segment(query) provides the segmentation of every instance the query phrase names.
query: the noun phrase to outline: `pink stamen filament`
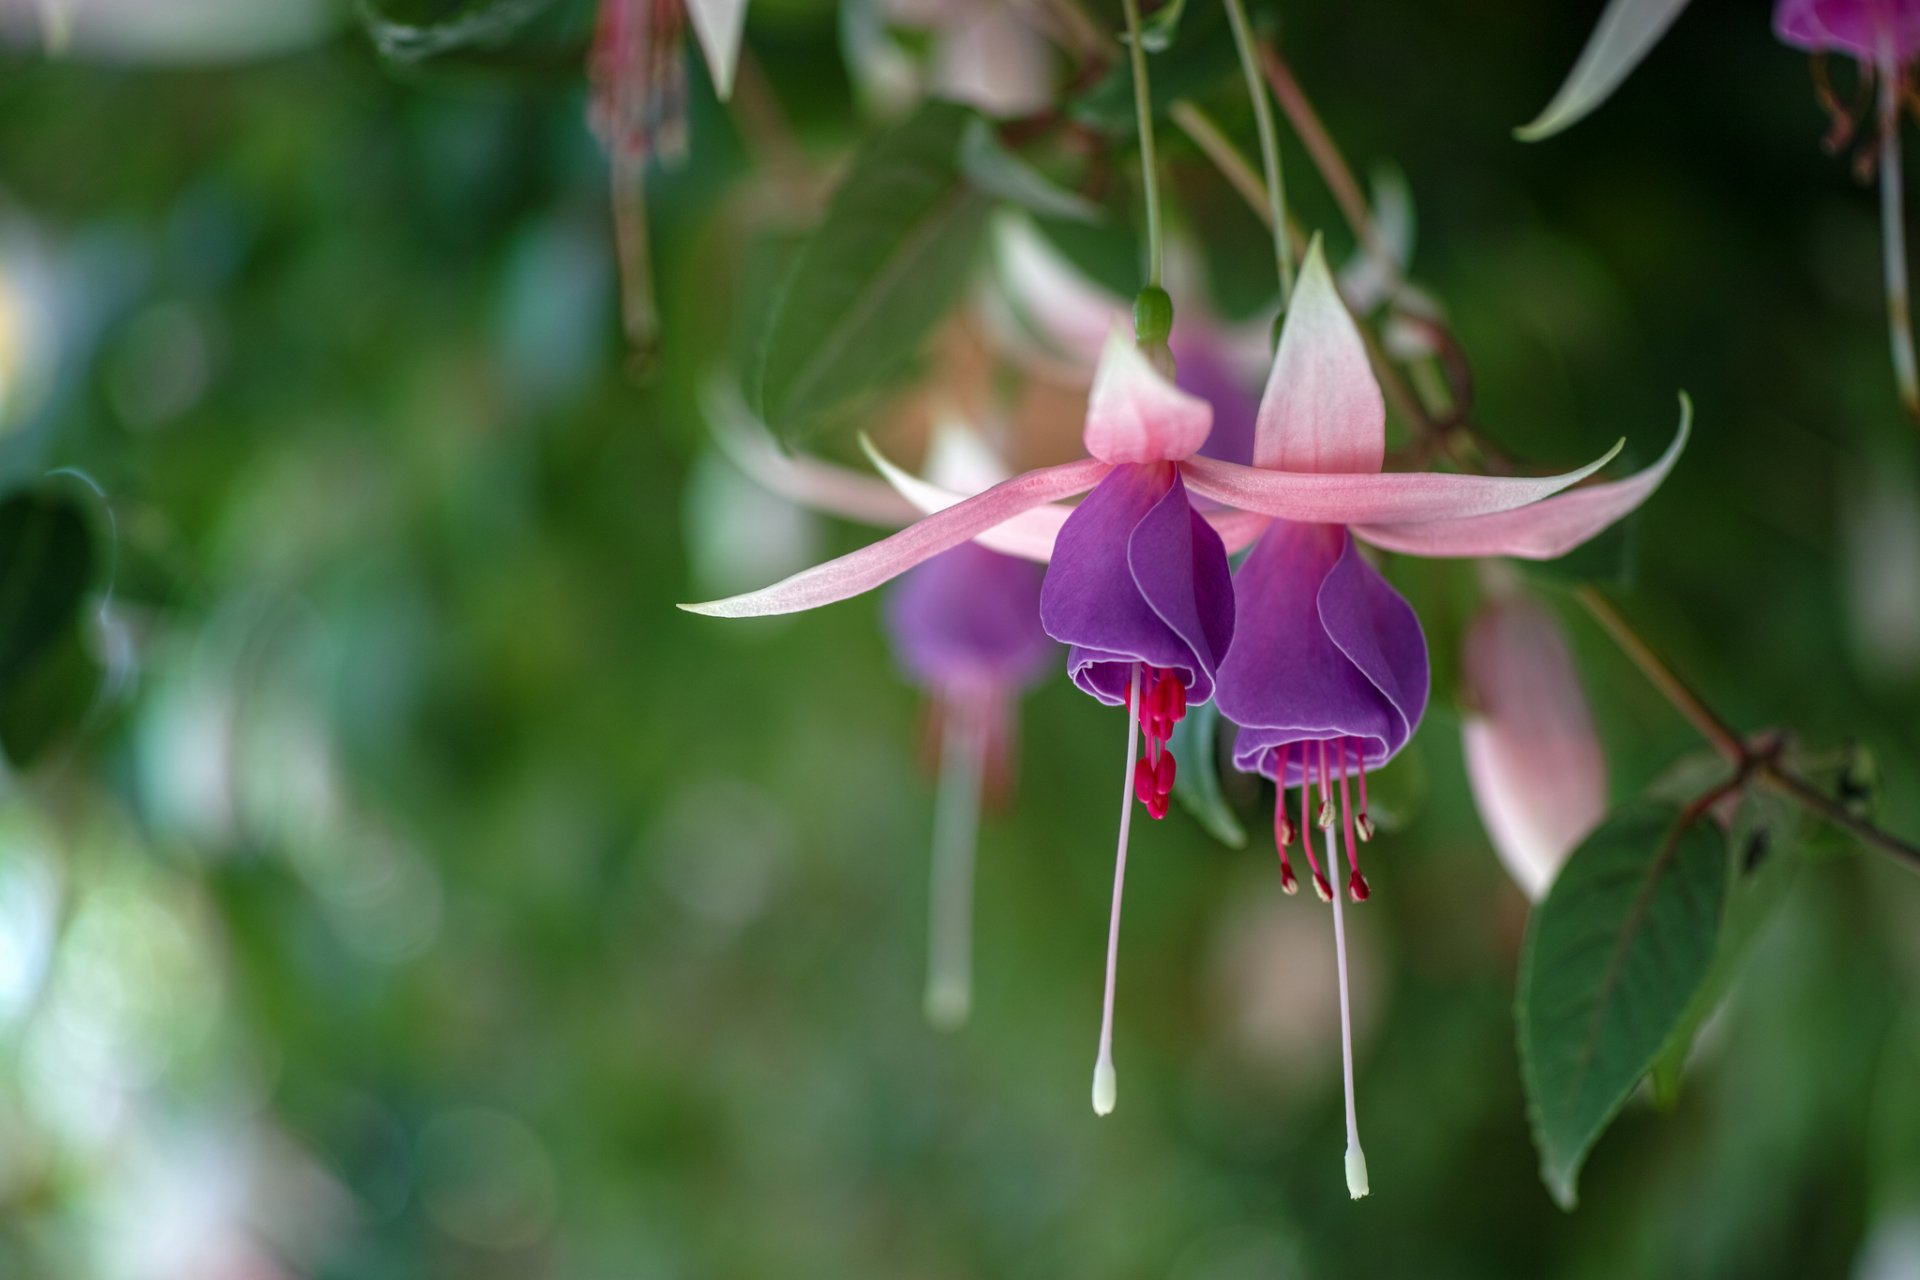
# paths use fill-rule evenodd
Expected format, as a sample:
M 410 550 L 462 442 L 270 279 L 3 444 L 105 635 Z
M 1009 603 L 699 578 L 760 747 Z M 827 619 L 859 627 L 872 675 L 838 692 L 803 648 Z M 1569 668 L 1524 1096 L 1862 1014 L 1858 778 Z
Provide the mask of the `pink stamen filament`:
M 1315 888 L 1322 901 L 1328 901 L 1332 895 L 1330 882 L 1324 874 L 1315 852 L 1308 819 L 1310 790 L 1312 781 L 1310 759 L 1303 748 L 1302 775 L 1300 785 L 1300 802 L 1302 847 L 1308 858 Z
M 1332 805 L 1332 793 L 1329 781 L 1329 771 L 1326 744 L 1324 738 L 1318 744 L 1319 788 L 1320 803 L 1318 811 L 1318 820 L 1321 827 L 1330 830 L 1334 824 L 1334 813 Z
M 1356 744 L 1357 769 L 1360 801 L 1356 824 L 1358 836 L 1362 842 L 1370 841 L 1374 834 L 1374 827 L 1369 815 L 1369 809 L 1364 745 Z
M 1348 748 L 1352 740 L 1343 740 L 1339 749 L 1340 764 L 1339 777 L 1339 801 L 1343 820 L 1344 840 L 1350 871 L 1348 890 L 1355 902 L 1365 901 L 1370 893 L 1370 888 L 1359 867 L 1355 834 L 1355 816 L 1349 805 L 1349 795 L 1346 764 Z
M 1286 775 L 1290 746 L 1284 745 L 1280 748 L 1274 816 L 1274 836 L 1280 864 L 1283 891 L 1290 895 L 1297 892 L 1297 880 L 1290 864 L 1288 850 L 1295 833 L 1286 816 L 1286 803 L 1285 799 Z
M 1111 1048 L 1117 965 L 1117 948 L 1133 799 L 1138 742 L 1133 718 L 1129 716 L 1126 763 L 1108 941 L 1101 1031 L 1092 1088 L 1092 1103 L 1095 1114 L 1103 1116 L 1111 1113 L 1115 1105 L 1117 1088 Z M 1132 669 L 1128 707 L 1141 708 L 1141 664 L 1135 664 Z

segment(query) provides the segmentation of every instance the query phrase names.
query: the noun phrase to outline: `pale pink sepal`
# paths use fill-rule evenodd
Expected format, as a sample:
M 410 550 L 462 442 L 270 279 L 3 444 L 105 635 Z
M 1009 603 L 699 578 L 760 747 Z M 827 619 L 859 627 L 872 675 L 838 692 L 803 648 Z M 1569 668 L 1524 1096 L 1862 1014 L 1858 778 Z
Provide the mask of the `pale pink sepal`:
M 1426 557 L 1482 557 L 1505 556 L 1534 560 L 1552 559 L 1571 551 L 1638 508 L 1664 482 L 1690 437 L 1691 403 L 1683 394 L 1681 420 L 1675 438 L 1657 463 L 1626 479 L 1574 490 L 1516 510 L 1470 518 L 1413 524 L 1365 524 L 1354 527 L 1354 535 L 1385 550 Z
M 685 611 L 723 617 L 748 617 L 797 612 L 840 601 L 870 590 L 941 552 L 975 538 L 1023 511 L 1092 489 L 1112 468 L 1091 458 L 1027 472 L 942 511 L 929 516 L 879 542 L 800 573 L 762 590 L 712 602 L 679 605 Z
M 1491 603 L 1470 629 L 1464 649 L 1465 676 L 1474 707 L 1463 724 L 1465 759 L 1473 796 L 1492 843 L 1513 879 L 1531 899 L 1542 898 L 1570 852 L 1600 821 L 1608 808 L 1606 762 L 1565 636 L 1553 615 L 1531 599 L 1517 595 Z
M 1534 121 L 1515 130 L 1516 136 L 1525 141 L 1537 141 L 1569 127 L 1600 105 L 1646 55 L 1684 8 L 1688 0 L 1610 0 L 1574 67 L 1546 109 Z
M 974 538 L 979 545 L 1000 553 L 1047 564 L 1061 528 L 1071 513 L 1071 508 L 1045 504 L 1017 514 Z M 859 441 L 870 460 L 899 497 L 921 513 L 932 514 L 956 506 L 970 495 L 914 475 L 892 462 L 863 434 Z
M 1256 467 L 1300 473 L 1371 473 L 1381 471 L 1385 453 L 1384 402 L 1360 335 L 1326 265 L 1318 236 L 1309 246 L 1285 320 L 1257 418 L 1253 462 Z
M 1189 492 L 1247 512 L 1300 522 L 1335 524 L 1403 523 L 1458 519 L 1512 510 L 1543 500 L 1589 477 L 1613 458 L 1621 447 L 1618 443 L 1606 455 L 1575 471 L 1547 477 L 1495 477 L 1441 473 L 1393 473 L 1353 474 L 1268 471 L 1201 457 L 1190 458 L 1181 464 Z
M 742 39 L 747 0 L 685 0 L 687 14 L 708 66 L 717 96 L 724 101 L 730 97 Z
M 1226 553 L 1231 556 L 1252 545 L 1272 522 L 1271 518 L 1257 513 L 1234 510 L 1210 510 L 1202 513 L 1203 517 L 1221 538 Z
M 1148 463 L 1189 458 L 1204 443 L 1213 423 L 1210 403 L 1178 389 L 1151 365 L 1122 324 L 1112 326 L 1091 387 L 1084 437 L 1088 454 L 1109 464 Z
M 701 388 L 700 403 L 721 452 L 741 471 L 766 490 L 800 506 L 850 520 L 890 527 L 904 526 L 919 518 L 921 510 L 880 480 L 805 455 L 785 453 L 747 405 L 737 387 L 727 378 L 714 376 Z

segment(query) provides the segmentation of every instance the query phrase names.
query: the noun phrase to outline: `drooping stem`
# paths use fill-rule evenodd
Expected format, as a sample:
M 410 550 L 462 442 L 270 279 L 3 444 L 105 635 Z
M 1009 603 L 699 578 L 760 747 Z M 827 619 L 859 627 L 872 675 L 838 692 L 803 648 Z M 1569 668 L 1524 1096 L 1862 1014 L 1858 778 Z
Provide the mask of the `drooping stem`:
M 1747 749 L 1740 736 L 1720 717 L 1666 664 L 1596 588 L 1586 584 L 1576 590 L 1576 597 L 1643 674 L 1716 750 L 1734 764 L 1746 759 Z
M 1150 91 L 1138 0 L 1123 0 L 1134 89 L 1146 209 L 1148 250 L 1148 284 L 1155 287 L 1162 283 L 1163 248 L 1159 191 L 1157 177 Z
M 1909 416 L 1920 422 L 1920 375 L 1916 371 L 1905 241 L 1900 137 L 1900 67 L 1888 49 L 1880 58 L 1879 158 L 1883 244 L 1883 267 L 1892 358 L 1901 404 Z
M 989 727 L 985 714 L 962 698 L 949 705 L 943 727 L 930 890 L 929 963 L 924 1015 L 939 1030 L 957 1029 L 968 1020 L 971 1002 L 971 946 L 974 870 Z
M 1269 91 L 1262 80 L 1252 33 L 1242 0 L 1225 0 L 1240 59 L 1259 138 L 1267 199 L 1281 292 L 1281 306 L 1284 311 L 1291 297 L 1293 278 L 1292 253 L 1288 235 L 1283 177 Z
M 1377 233 L 1366 200 L 1352 172 L 1283 57 L 1269 40 L 1259 43 L 1260 62 L 1273 93 L 1364 250 L 1376 261 L 1394 290 L 1401 284 L 1400 266 Z
M 646 163 L 643 157 L 628 158 L 616 153 L 612 166 L 612 197 L 615 237 L 621 288 L 622 316 L 633 359 L 639 372 L 649 371 L 657 357 L 660 334 L 659 317 L 655 299 L 654 282 L 644 184 Z
M 1746 775 L 1874 849 L 1920 871 L 1920 848 L 1855 814 L 1783 764 L 1774 751 L 1756 752 L 1674 672 L 1616 609 L 1594 587 L 1584 586 L 1576 592 L 1577 598 L 1655 688 L 1661 693 L 1717 751 Z
M 1331 896 L 1335 933 L 1340 1015 L 1347 1146 L 1345 1156 L 1345 1172 L 1351 1199 L 1365 1197 L 1370 1191 L 1367 1168 L 1357 1131 L 1357 1111 L 1355 1095 L 1347 953 L 1341 895 L 1337 890 Z M 1337 864 L 1333 827 L 1327 827 L 1324 832 L 1326 857 L 1329 867 Z
M 1132 666 L 1129 697 L 1125 708 L 1128 734 L 1122 804 L 1110 919 L 1101 1030 L 1092 1089 L 1092 1106 L 1097 1115 L 1105 1116 L 1113 1110 L 1117 1096 L 1117 1085 L 1111 1049 L 1117 968 L 1118 940 L 1130 825 L 1134 802 L 1134 778 L 1139 737 L 1136 721 L 1141 695 L 1141 671 L 1138 663 Z
M 1210 118 L 1192 103 L 1180 99 L 1169 108 L 1169 115 L 1238 191 L 1261 221 L 1270 223 L 1274 213 L 1264 198 L 1264 188 L 1249 162 Z M 1370 328 L 1356 317 L 1356 327 L 1366 348 L 1372 368 L 1391 407 L 1422 437 L 1441 440 L 1443 432 L 1415 395 Z M 1305 237 L 1298 226 L 1289 218 L 1287 236 L 1295 253 L 1304 247 Z
M 1202 109 L 1187 99 L 1178 99 L 1168 106 L 1169 117 L 1200 149 L 1268 227 L 1273 227 L 1273 211 L 1266 201 L 1266 188 L 1251 164 L 1219 127 Z M 1288 240 L 1290 252 L 1293 237 L 1299 234 L 1294 230 Z
M 1834 827 L 1846 832 L 1863 843 L 1920 871 L 1920 848 L 1855 815 L 1837 800 L 1824 794 L 1810 783 L 1775 762 L 1762 762 L 1757 771 L 1762 783 Z

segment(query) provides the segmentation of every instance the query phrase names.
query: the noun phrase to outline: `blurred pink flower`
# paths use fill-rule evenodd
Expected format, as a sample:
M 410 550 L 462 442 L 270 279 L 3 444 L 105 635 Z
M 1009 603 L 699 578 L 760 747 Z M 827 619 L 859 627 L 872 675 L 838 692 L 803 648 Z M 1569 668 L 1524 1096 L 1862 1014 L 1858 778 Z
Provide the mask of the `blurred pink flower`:
M 1566 638 L 1553 614 L 1532 599 L 1516 592 L 1500 595 L 1483 610 L 1467 634 L 1463 661 L 1470 709 L 1463 726 L 1465 758 L 1474 800 L 1496 851 L 1519 887 L 1533 900 L 1543 897 L 1572 849 L 1603 818 L 1607 804 L 1606 761 Z

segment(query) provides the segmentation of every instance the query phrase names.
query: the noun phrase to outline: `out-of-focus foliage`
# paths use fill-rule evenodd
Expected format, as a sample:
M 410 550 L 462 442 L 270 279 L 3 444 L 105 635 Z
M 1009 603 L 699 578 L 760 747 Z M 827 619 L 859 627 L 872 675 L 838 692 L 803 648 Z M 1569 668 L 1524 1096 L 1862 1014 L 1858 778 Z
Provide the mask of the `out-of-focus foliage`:
M 948 1037 L 919 1018 L 930 783 L 916 763 L 917 697 L 889 673 L 871 599 L 776 624 L 717 624 L 671 607 L 768 579 L 869 538 L 758 496 L 711 451 L 696 392 L 715 368 L 751 369 L 797 247 L 863 139 L 834 5 L 754 0 L 736 105 L 720 108 L 691 58 L 691 161 L 648 182 L 664 348 L 652 380 L 628 376 L 604 164 L 583 121 L 589 5 L 559 3 L 506 42 L 392 66 L 349 6 L 325 11 L 249 62 L 181 67 L 11 48 L 0 76 L 0 491 L 77 513 L 91 548 L 84 595 L 60 614 L 87 692 L 24 772 L 4 712 L 34 681 L 0 695 L 0 1275 L 79 1277 L 1122 1276 L 1889 1276 L 1920 1268 L 1914 1086 L 1920 895 L 1911 876 L 1850 850 L 1806 858 L 1695 1048 L 1671 1115 L 1632 1099 L 1582 1171 L 1580 1213 L 1563 1215 L 1537 1181 L 1511 1016 L 1527 905 L 1503 877 L 1469 805 L 1458 749 L 1457 647 L 1477 604 L 1470 565 L 1387 563 L 1432 641 L 1436 699 L 1414 748 L 1378 777 L 1371 902 L 1349 912 L 1369 1200 L 1347 1202 L 1327 912 L 1282 894 L 1263 833 L 1228 851 L 1181 811 L 1136 833 L 1120 966 L 1125 1105 L 1101 1122 L 1087 1108 L 1123 725 L 1059 680 L 1025 702 L 1015 805 L 983 829 L 973 1023 Z M 1792 726 L 1810 744 L 1871 743 L 1887 780 L 1920 771 L 1920 668 L 1860 497 L 1871 474 L 1876 530 L 1912 527 L 1920 467 L 1885 373 L 1874 200 L 1818 148 L 1824 126 L 1802 57 L 1771 42 L 1764 5 L 1698 6 L 1608 106 L 1563 140 L 1521 148 L 1508 131 L 1546 97 L 1587 34 L 1597 4 L 1255 4 L 1351 157 L 1396 162 L 1421 210 L 1417 278 L 1443 302 L 1473 361 L 1476 418 L 1506 451 L 1545 467 L 1597 455 L 1623 434 L 1641 463 L 1658 453 L 1681 386 L 1698 405 L 1694 444 L 1630 531 L 1623 605 L 1736 724 Z M 1168 207 L 1218 311 L 1265 326 L 1273 310 L 1264 230 L 1193 147 L 1163 128 Z M 1699 743 L 1595 628 L 1566 615 L 1623 804 Z M 1123 292 L 1138 285 L 1137 203 L 1125 148 L 1089 160 L 1101 224 L 1048 226 L 1070 258 Z M 1217 5 L 1189 0 L 1161 78 L 1251 142 Z M 1282 130 L 1291 199 L 1340 260 L 1351 245 L 1297 140 Z M 1124 77 L 1081 87 L 1072 115 L 1132 129 Z M 1035 458 L 1066 457 L 1078 424 L 1050 400 Z M 1920 832 L 1920 792 L 1888 785 L 1881 819 Z M 1003 368 L 967 368 L 967 395 L 1007 400 Z

